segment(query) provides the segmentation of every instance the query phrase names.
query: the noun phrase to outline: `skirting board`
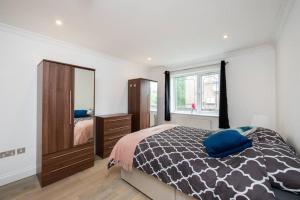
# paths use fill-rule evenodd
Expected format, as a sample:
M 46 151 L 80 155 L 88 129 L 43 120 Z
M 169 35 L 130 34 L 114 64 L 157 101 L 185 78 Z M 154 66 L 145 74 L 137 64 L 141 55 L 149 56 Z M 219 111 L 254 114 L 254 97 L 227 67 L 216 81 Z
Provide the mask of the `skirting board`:
M 134 169 L 130 172 L 128 172 L 122 169 L 121 172 L 121 178 L 140 191 L 152 199 L 157 200 L 191 200 L 195 198 L 188 196 L 185 194 L 166 184 L 151 176 L 140 171 L 141 170 Z
M 30 168 L 25 168 L 19 171 L 14 171 L 4 175 L 0 176 L 0 186 L 3 186 L 12 182 L 17 181 L 22 179 L 36 174 L 36 168 L 34 167 L 28 167 Z

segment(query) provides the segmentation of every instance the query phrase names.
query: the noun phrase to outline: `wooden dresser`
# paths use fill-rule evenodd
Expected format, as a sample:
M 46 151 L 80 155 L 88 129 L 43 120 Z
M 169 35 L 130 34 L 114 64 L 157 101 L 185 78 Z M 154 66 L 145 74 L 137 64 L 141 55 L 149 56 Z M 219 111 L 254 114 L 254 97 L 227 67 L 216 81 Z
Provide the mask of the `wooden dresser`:
M 126 134 L 131 133 L 131 121 L 132 115 L 130 114 L 113 114 L 111 115 L 106 115 L 96 116 L 96 154 L 101 157 L 104 158 L 108 157 L 117 141 Z

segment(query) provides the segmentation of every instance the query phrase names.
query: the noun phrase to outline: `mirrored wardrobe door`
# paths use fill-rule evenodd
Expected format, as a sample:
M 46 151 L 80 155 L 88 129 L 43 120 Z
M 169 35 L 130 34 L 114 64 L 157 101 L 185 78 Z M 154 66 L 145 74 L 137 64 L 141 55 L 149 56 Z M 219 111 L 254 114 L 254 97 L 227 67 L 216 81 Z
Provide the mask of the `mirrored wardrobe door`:
M 94 99 L 95 73 L 94 71 L 79 68 L 75 68 L 74 73 L 74 137 L 73 146 L 77 145 L 84 144 L 93 140 L 94 136 Z
M 158 125 L 157 110 L 157 101 L 158 103 L 157 94 L 158 94 L 157 91 L 158 87 L 157 89 L 157 82 L 154 81 L 150 81 L 150 127 Z

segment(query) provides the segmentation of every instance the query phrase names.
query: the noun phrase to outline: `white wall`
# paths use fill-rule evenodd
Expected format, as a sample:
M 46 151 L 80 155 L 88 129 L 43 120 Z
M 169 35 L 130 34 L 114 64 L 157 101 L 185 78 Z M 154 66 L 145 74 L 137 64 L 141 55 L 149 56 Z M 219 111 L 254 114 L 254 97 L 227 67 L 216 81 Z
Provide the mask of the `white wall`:
M 271 45 L 265 45 L 254 48 L 229 53 L 218 57 L 219 60 L 224 59 L 230 63 L 226 66 L 227 72 L 227 88 L 228 96 L 229 116 L 231 128 L 245 125 L 250 125 L 253 115 L 259 114 L 268 116 L 270 119 L 270 128 L 276 129 L 276 113 L 275 68 L 275 48 Z M 176 122 L 182 125 L 204 128 L 216 129 L 218 126 L 218 118 L 216 117 L 193 116 L 189 115 L 172 114 L 172 122 Z M 149 75 L 152 79 L 157 80 L 159 85 L 158 92 L 159 93 L 158 106 L 159 111 L 158 114 L 159 123 L 165 123 L 164 118 L 164 76 L 163 72 L 172 68 L 160 67 L 151 70 Z M 185 67 L 176 67 L 181 68 Z
M 266 115 L 270 120 L 270 127 L 266 127 L 269 128 L 276 129 L 276 90 L 275 86 L 276 80 L 276 65 L 275 48 L 272 46 L 262 46 L 262 47 L 246 50 L 235 55 L 230 56 L 225 60 L 229 61 L 227 68 L 227 84 L 228 108 L 230 124 L 232 127 L 236 127 L 250 124 L 254 115 Z
M 21 147 L 26 147 L 26 153 L 2 159 L 0 159 L 0 185 L 34 174 L 35 174 L 36 152 L 36 111 L 37 65 L 43 58 L 89 67 L 96 68 L 96 114 L 102 114 L 122 112 L 127 112 L 127 80 L 131 78 L 146 77 L 147 68 L 132 63 L 71 45 L 34 34 L 1 24 L 0 25 L 0 128 L 0 152 Z
M 300 55 L 300 2 L 296 0 L 290 14 L 287 19 L 286 23 L 281 33 L 277 46 L 277 86 L 278 90 L 277 94 L 278 102 L 278 126 L 279 130 L 287 140 L 291 144 L 300 152 L 300 93 L 299 89 L 300 87 L 300 61 L 299 63 Z

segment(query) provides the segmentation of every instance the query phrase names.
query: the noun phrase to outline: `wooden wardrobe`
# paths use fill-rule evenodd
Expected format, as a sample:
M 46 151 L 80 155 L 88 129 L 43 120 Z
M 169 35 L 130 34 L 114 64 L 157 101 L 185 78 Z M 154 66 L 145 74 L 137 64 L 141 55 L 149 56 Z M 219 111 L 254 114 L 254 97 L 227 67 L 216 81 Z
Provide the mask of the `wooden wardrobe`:
M 128 113 L 132 115 L 132 132 L 151 127 L 157 125 L 157 82 L 149 79 L 137 78 L 139 79 L 132 79 L 128 81 Z
M 58 62 L 47 60 L 43 60 L 38 66 L 37 97 L 37 175 L 42 187 L 90 167 L 94 166 L 94 118 L 92 112 L 94 108 L 95 78 L 95 70 L 78 66 Z M 89 120 L 87 124 L 89 132 L 84 133 L 87 135 L 86 139 L 81 139 L 79 143 L 78 137 L 82 136 L 80 132 L 76 129 L 76 124 L 85 120 Z M 74 109 L 84 108 L 89 107 L 91 114 L 85 116 L 74 121 Z M 84 83 L 87 91 L 79 88 L 86 79 L 88 83 Z M 80 95 L 85 95 L 84 99 L 89 98 L 88 103 L 82 101 Z M 90 105 L 83 105 L 85 103 Z

